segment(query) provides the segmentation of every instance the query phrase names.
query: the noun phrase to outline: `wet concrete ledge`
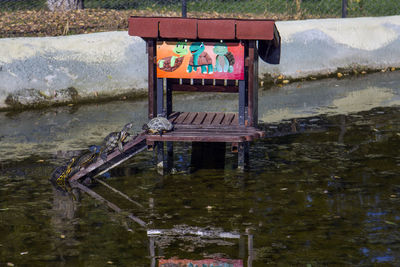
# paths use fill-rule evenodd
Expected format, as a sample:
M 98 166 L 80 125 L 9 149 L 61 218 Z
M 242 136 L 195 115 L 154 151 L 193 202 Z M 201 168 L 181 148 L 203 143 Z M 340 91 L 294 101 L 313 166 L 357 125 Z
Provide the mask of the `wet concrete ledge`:
M 128 36 L 127 32 L 109 32 L 61 37 L 19 38 L 0 38 L 0 110 L 44 106 L 67 103 L 129 96 L 142 95 L 147 91 L 147 64 L 144 41 L 139 38 Z M 390 67 L 400 68 L 400 16 L 389 17 L 330 19 L 276 22 L 282 38 L 282 56 L 280 65 L 270 65 L 260 61 L 259 72 L 261 79 L 265 76 L 274 77 L 280 76 L 290 80 L 314 76 L 328 75 L 342 69 L 382 69 Z
M 142 125 L 148 121 L 147 114 L 147 99 L 125 101 L 112 101 L 100 104 L 72 105 L 42 109 L 13 112 L 0 112 L 0 161 L 13 160 L 22 160 L 34 154 L 39 156 L 52 155 L 56 158 L 66 158 L 73 155 L 64 155 L 61 151 L 74 151 L 85 149 L 90 145 L 100 145 L 104 137 L 111 132 L 119 130 L 130 120 L 134 123 L 132 132 L 140 132 Z M 275 131 L 281 125 L 290 129 L 291 120 L 297 119 L 308 118 L 312 121 L 328 116 L 332 116 L 340 114 L 355 114 L 359 112 L 384 107 L 400 107 L 400 71 L 379 73 L 345 79 L 330 79 L 302 82 L 293 82 L 282 88 L 275 87 L 269 90 L 259 90 L 259 113 L 260 127 Z M 200 93 L 202 94 L 179 94 L 174 97 L 174 110 L 218 112 L 216 111 L 234 112 L 238 110 L 237 95 L 231 94 Z M 279 130 L 278 134 L 285 135 L 285 131 Z

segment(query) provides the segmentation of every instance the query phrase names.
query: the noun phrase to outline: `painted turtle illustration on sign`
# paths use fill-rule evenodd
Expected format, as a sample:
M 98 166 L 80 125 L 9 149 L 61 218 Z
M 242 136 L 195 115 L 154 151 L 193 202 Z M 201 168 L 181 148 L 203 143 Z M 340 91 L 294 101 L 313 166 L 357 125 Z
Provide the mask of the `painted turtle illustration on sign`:
M 235 59 L 233 54 L 229 51 L 227 45 L 224 43 L 217 43 L 214 45 L 213 52 L 217 55 L 216 58 L 215 71 L 218 72 L 225 72 L 232 73 L 234 69 Z
M 208 53 L 203 50 L 205 50 L 205 46 L 203 42 L 195 42 L 190 45 L 190 51 L 192 55 L 190 59 L 189 64 L 187 70 L 188 73 L 191 73 L 193 70 L 196 71 L 199 66 L 201 69 L 201 73 L 204 74 L 212 74 L 213 72 L 212 60 Z
M 160 134 L 160 137 L 163 133 L 174 130 L 173 129 L 173 125 L 169 120 L 164 117 L 160 116 L 159 116 L 152 119 L 146 124 L 143 125 L 142 129 L 146 131 L 147 133 L 152 134 Z
M 176 55 L 174 55 L 160 59 L 157 64 L 158 68 L 161 70 L 169 72 L 173 72 L 174 71 L 182 65 L 184 58 L 185 55 L 188 54 L 187 44 L 184 42 L 178 42 L 174 48 L 173 51 Z

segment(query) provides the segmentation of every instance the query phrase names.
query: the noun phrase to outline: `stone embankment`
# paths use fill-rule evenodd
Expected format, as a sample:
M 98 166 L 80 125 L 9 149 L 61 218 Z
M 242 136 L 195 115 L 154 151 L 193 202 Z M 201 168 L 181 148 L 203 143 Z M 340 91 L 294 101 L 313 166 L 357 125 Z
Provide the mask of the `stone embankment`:
M 103 99 L 135 97 L 146 94 L 147 78 L 147 59 L 145 51 L 145 42 L 139 38 L 128 36 L 127 32 L 108 32 L 60 37 L 8 38 L 0 39 L 0 110 L 17 109 L 89 101 L 98 101 Z M 270 81 L 286 83 L 303 78 L 333 76 L 342 78 L 342 71 L 355 73 L 373 70 L 393 70 L 400 67 L 400 16 L 385 17 L 338 19 L 328 19 L 276 22 L 282 38 L 282 50 L 281 65 L 270 65 L 260 61 L 259 72 L 264 81 Z

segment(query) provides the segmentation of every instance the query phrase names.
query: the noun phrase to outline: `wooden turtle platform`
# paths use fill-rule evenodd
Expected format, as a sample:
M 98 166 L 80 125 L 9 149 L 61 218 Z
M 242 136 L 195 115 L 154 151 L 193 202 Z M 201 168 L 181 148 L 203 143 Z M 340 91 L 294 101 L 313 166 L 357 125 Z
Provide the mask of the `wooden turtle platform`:
M 123 152 L 115 148 L 104 160 L 99 157 L 66 179 L 71 186 L 85 192 L 117 212 L 123 212 L 120 208 L 81 183 L 87 176 L 93 178 L 106 172 L 144 150 L 156 148 L 158 167 L 168 171 L 173 165 L 173 142 L 192 142 L 192 162 L 209 161 L 199 167 L 208 167 L 216 162 L 211 159 L 216 154 L 225 158 L 225 144 L 232 144 L 232 151 L 238 153 L 238 167 L 243 169 L 249 157 L 249 143 L 266 135 L 263 131 L 257 129 L 258 115 L 258 57 L 271 64 L 279 64 L 281 43 L 279 33 L 273 20 L 206 19 L 186 18 L 133 17 L 129 20 L 129 35 L 141 37 L 146 43 L 148 70 L 148 119 L 165 115 L 175 127 L 172 131 L 159 135 L 152 135 L 141 132 L 123 145 Z M 184 92 L 232 93 L 238 95 L 238 113 L 215 112 L 173 112 L 173 95 L 175 91 Z M 119 194 L 131 202 L 140 205 L 121 192 L 97 179 L 99 183 Z M 146 229 L 148 224 L 131 214 L 124 214 Z M 220 67 L 222 55 L 227 62 L 228 50 L 230 54 L 229 69 Z M 182 67 L 166 68 L 162 66 L 172 66 L 174 61 Z M 193 56 L 202 48 L 197 55 L 201 60 Z M 165 156 L 164 149 L 165 145 L 168 151 Z M 220 49 L 227 49 L 221 55 Z
M 71 183 L 87 175 L 94 176 L 105 172 L 147 148 L 157 148 L 158 166 L 171 168 L 173 164 L 173 142 L 192 142 L 192 157 L 202 160 L 202 156 L 193 157 L 196 150 L 202 153 L 212 151 L 209 156 L 220 150 L 225 157 L 225 144 L 232 144 L 231 152 L 238 152 L 238 167 L 243 169 L 249 157 L 249 143 L 265 135 L 264 131 L 257 129 L 258 115 L 258 58 L 272 64 L 279 64 L 281 40 L 274 20 L 215 19 L 141 17 L 130 17 L 129 22 L 129 35 L 140 37 L 145 41 L 148 64 L 148 119 L 160 116 L 166 116 L 174 126 L 174 130 L 157 136 L 142 132 L 123 146 L 123 153 L 115 149 L 104 162 L 100 158 L 68 179 Z M 238 113 L 215 112 L 173 112 L 173 92 L 199 93 L 199 92 L 236 94 L 238 98 Z M 228 61 L 226 57 L 230 53 L 229 69 L 220 67 L 221 55 L 225 57 L 225 65 Z M 166 70 L 163 64 L 171 65 L 173 59 L 181 65 Z M 194 59 L 196 53 L 201 49 L 201 54 L 196 55 L 203 60 Z M 218 49 L 225 49 L 222 55 Z M 164 152 L 165 144 L 167 149 L 166 156 Z
M 263 137 L 266 133 L 254 127 L 248 127 L 243 125 L 239 125 L 238 113 L 201 112 L 174 112 L 169 117 L 169 119 L 174 126 L 174 130 L 161 135 L 146 135 L 147 143 L 158 141 L 162 142 L 166 141 L 197 142 L 219 142 L 234 143 L 250 141 Z

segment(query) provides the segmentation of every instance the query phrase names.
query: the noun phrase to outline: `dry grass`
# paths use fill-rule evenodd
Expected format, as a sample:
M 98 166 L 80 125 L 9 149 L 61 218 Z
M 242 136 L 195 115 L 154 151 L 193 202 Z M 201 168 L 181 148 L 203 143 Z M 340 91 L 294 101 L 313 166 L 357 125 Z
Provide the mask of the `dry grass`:
M 61 12 L 54 12 L 43 10 L 35 11 L 31 10 L 4 12 L 0 12 L 0 37 L 44 36 L 56 36 L 88 33 L 110 31 L 127 30 L 128 26 L 128 18 L 131 16 L 170 16 L 179 17 L 181 13 L 173 12 L 165 12 L 159 13 L 152 11 L 119 10 L 97 9 L 86 9 L 84 10 L 77 10 Z M 223 14 L 214 12 L 210 13 L 193 12 L 188 14 L 188 17 L 217 18 L 221 17 L 240 18 L 266 18 L 279 20 L 298 19 L 302 16 L 295 16 L 268 14 L 258 15 L 244 13 L 238 14 L 231 14 L 227 13 Z

